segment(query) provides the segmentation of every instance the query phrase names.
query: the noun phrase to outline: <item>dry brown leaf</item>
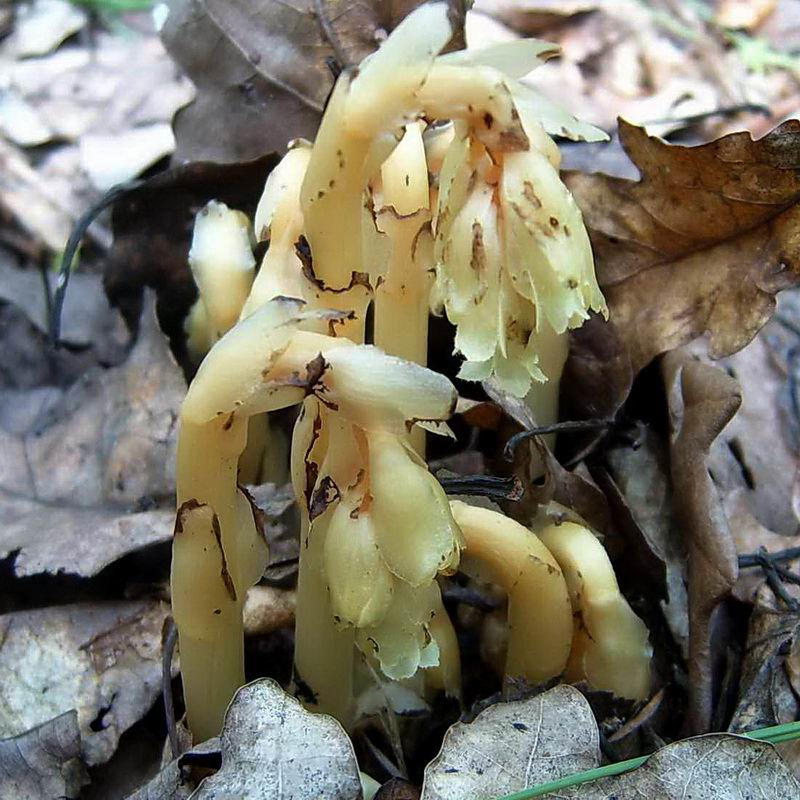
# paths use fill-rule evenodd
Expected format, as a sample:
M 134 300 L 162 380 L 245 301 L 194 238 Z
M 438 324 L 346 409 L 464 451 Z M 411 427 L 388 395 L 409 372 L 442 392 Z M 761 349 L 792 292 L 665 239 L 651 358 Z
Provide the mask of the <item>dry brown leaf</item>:
M 776 608 L 758 603 L 750 619 L 739 687 L 739 699 L 728 730 L 739 733 L 760 728 L 794 721 L 800 709 L 790 678 L 787 653 L 800 638 L 800 616 L 794 613 L 787 613 L 781 605 Z M 767 587 L 761 590 L 772 600 Z
M 477 0 L 474 4 L 474 10 L 491 17 L 501 20 L 515 30 L 527 35 L 535 35 L 562 22 L 572 16 L 593 11 L 602 4 L 597 0 L 527 0 Z
M 17 800 L 74 800 L 79 797 L 81 786 L 89 782 L 80 757 L 80 734 L 76 711 L 68 711 L 13 738 L 0 741 L 0 796 Z
M 172 5 L 161 35 L 170 53 L 198 87 L 197 99 L 177 114 L 174 125 L 177 141 L 176 162 L 204 160 L 226 163 L 255 159 L 273 151 L 283 151 L 289 141 L 301 136 L 313 140 L 327 96 L 333 85 L 333 74 L 326 60 L 354 65 L 376 48 L 383 37 L 417 4 L 417 0 L 355 2 L 351 0 L 292 0 L 286 2 L 250 0 L 183 0 Z M 459 0 L 451 3 L 463 23 L 464 8 Z M 317 18 L 317 8 L 324 12 L 324 22 Z
M 420 800 L 420 791 L 416 786 L 408 781 L 401 778 L 393 778 L 383 784 L 372 800 Z
M 708 332 L 711 357 L 730 355 L 748 343 L 773 312 L 776 292 L 800 282 L 800 155 L 800 121 L 790 120 L 756 142 L 746 133 L 732 134 L 709 144 L 693 147 L 676 146 L 647 135 L 644 130 L 620 120 L 620 136 L 626 150 L 643 175 L 639 183 L 600 175 L 570 174 L 567 180 L 590 228 L 599 281 L 608 301 L 611 319 L 629 350 L 635 372 L 658 356 Z
M 737 554 L 719 494 L 708 472 L 707 461 L 711 445 L 736 412 L 741 402 L 741 394 L 737 382 L 723 371 L 697 361 L 678 349 L 664 356 L 663 367 L 669 403 L 671 428 L 671 472 L 676 522 L 680 525 L 688 553 L 689 653 L 690 705 L 688 718 L 691 731 L 702 733 L 709 730 L 714 706 L 711 641 L 715 613 L 721 601 L 730 595 L 738 574 Z
M 599 735 L 591 708 L 581 693 L 571 686 L 562 685 L 530 699 L 493 705 L 483 711 L 469 724 L 457 723 L 448 730 L 438 756 L 426 767 L 421 800 L 488 800 L 598 766 L 600 762 Z
M 636 544 L 646 552 L 639 558 L 637 578 L 649 588 L 643 596 L 658 602 L 674 639 L 683 653 L 684 657 L 688 657 L 688 605 L 686 585 L 686 554 L 683 540 L 675 525 L 673 510 L 673 495 L 669 475 L 669 463 L 666 447 L 652 431 L 647 430 L 636 447 L 616 447 L 608 449 L 605 453 L 613 485 L 608 485 L 598 478 L 611 506 L 617 525 L 624 529 L 624 513 L 629 514 L 645 541 Z M 616 491 L 621 495 L 617 504 Z
M 725 735 L 707 735 L 676 742 L 655 752 L 643 766 L 622 776 L 602 779 L 582 786 L 559 792 L 559 798 L 581 800 L 605 800 L 635 798 L 655 798 L 662 800 L 737 800 L 744 797 L 757 797 L 761 800 L 783 800 L 800 796 L 800 785 L 772 745 L 740 737 Z
M 561 686 L 530 700 L 492 706 L 469 725 L 457 724 L 448 731 L 441 754 L 426 769 L 422 800 L 461 800 L 468 797 L 477 800 L 490 800 L 503 794 L 599 765 L 597 724 L 585 699 L 573 687 Z M 564 800 L 611 800 L 615 798 L 657 798 L 661 800 L 737 800 L 743 796 L 772 800 L 800 796 L 800 785 L 771 745 L 736 736 L 714 734 L 680 741 L 657 750 L 644 765 L 629 773 L 559 790 L 556 795 Z
M 180 76 L 156 34 L 129 32 L 128 36 L 96 30 L 90 42 L 67 43 L 48 56 L 3 62 L 4 83 L 0 104 L 0 129 L 8 140 L 0 141 L 0 157 L 5 164 L 0 185 L 0 203 L 32 238 L 34 246 L 60 252 L 75 221 L 98 197 L 98 188 L 105 189 L 110 181 L 130 179 L 172 151 L 174 143 L 169 126 L 173 113 L 193 96 L 189 80 Z M 99 220 L 90 225 L 88 237 L 106 249 L 110 244 L 110 233 Z M 14 144 L 25 146 L 49 144 L 49 149 L 37 151 L 35 163 Z M 106 146 L 114 136 L 117 148 Z
M 0 706 L 0 736 L 15 736 L 73 708 L 77 710 L 83 760 L 90 765 L 101 763 L 109 759 L 116 749 L 120 735 L 148 711 L 161 690 L 161 639 L 163 624 L 169 610 L 166 604 L 154 601 L 81 604 L 10 613 L 0 617 L 0 683 L 3 687 L 3 702 Z
M 295 698 L 289 695 L 272 679 L 262 679 L 239 689 L 227 711 L 221 736 L 222 766 L 216 774 L 206 779 L 192 796 L 196 800 L 223 800 L 234 797 L 261 798 L 265 800 L 313 800 L 320 797 L 329 800 L 360 800 L 361 786 L 358 767 L 352 743 L 338 722 L 331 717 L 306 711 Z
M 246 635 L 255 636 L 266 635 L 282 628 L 293 626 L 295 617 L 296 595 L 294 590 L 284 589 L 268 586 L 257 585 L 250 588 L 247 595 L 243 611 L 243 623 Z
M 91 371 L 65 393 L 49 416 L 21 435 L 0 431 L 0 443 L 4 456 L 0 464 L 0 550 L 4 556 L 16 552 L 14 570 L 17 575 L 64 572 L 90 577 L 126 553 L 171 538 L 174 514 L 171 510 L 135 511 L 171 496 L 174 491 L 174 467 L 177 442 L 177 416 L 186 385 L 157 326 L 151 301 L 145 310 L 138 339 L 126 362 L 118 368 Z
M 774 322 L 745 348 L 719 364 L 740 382 L 743 397 L 741 409 L 712 447 L 709 467 L 716 483 L 724 493 L 738 490 L 744 495 L 754 517 L 767 528 L 779 534 L 794 534 L 798 524 L 790 504 L 797 466 L 797 455 L 793 449 L 791 431 L 784 411 L 786 376 L 776 363 L 765 335 Z
M 610 533 L 610 517 L 607 500 L 588 473 L 584 469 L 569 470 L 562 466 L 550 450 L 543 437 L 537 436 L 515 450 L 514 472 L 522 483 L 525 493 L 521 499 L 509 505 L 508 512 L 524 524 L 529 524 L 541 506 L 545 506 L 552 501 L 569 509 L 600 533 Z M 488 395 L 510 419 L 524 430 L 530 430 L 536 427 L 536 422 L 530 409 L 523 399 L 517 398 L 502 390 L 492 382 L 484 382 L 483 387 Z

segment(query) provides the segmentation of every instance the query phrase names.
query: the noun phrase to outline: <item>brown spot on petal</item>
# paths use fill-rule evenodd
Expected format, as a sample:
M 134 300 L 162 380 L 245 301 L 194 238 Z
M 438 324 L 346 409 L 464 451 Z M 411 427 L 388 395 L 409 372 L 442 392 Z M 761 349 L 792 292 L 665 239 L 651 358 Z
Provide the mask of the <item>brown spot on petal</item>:
M 228 569 L 227 562 L 221 539 L 221 531 L 219 519 L 216 513 L 213 513 L 211 522 L 214 536 L 220 551 L 221 559 L 221 578 L 231 600 L 235 602 L 237 599 L 237 595 L 234 584 Z
M 176 537 L 184 532 L 184 519 L 186 515 L 197 509 L 206 505 L 195 498 L 193 498 L 186 501 L 178 508 L 174 530 L 174 536 Z
M 526 180 L 523 184 L 523 197 L 536 209 L 542 208 L 542 202 L 535 191 L 532 183 Z
M 483 237 L 483 231 L 482 226 L 478 221 L 474 221 L 472 227 L 472 249 L 470 265 L 473 270 L 480 275 L 485 274 L 487 261 Z

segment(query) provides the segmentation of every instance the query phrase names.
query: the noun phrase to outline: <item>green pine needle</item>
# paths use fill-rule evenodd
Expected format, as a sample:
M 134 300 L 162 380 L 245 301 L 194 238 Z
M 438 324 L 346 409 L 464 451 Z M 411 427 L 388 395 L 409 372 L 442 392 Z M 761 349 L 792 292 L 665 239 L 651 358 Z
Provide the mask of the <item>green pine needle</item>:
M 70 0 L 76 5 L 87 7 L 101 12 L 105 11 L 122 13 L 126 12 L 143 11 L 151 9 L 155 0 Z
M 530 800 L 560 790 L 595 781 L 602 778 L 619 775 L 632 771 L 641 766 L 651 757 L 649 755 L 635 758 L 567 776 L 566 777 L 498 798 L 496 800 Z M 800 721 L 750 731 L 742 734 L 749 738 L 774 744 L 800 739 Z

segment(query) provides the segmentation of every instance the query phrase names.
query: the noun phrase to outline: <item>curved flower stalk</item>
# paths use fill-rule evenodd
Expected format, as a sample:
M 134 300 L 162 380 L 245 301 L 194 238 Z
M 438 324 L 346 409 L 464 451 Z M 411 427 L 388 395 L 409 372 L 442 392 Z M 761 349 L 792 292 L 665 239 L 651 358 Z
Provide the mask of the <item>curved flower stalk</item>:
M 592 688 L 609 691 L 622 698 L 647 699 L 651 685 L 649 632 L 621 594 L 608 555 L 597 537 L 587 528 L 571 521 L 546 526 L 536 534 L 500 513 L 453 500 L 450 507 L 465 539 L 461 570 L 475 579 L 499 584 L 508 594 L 507 626 L 503 626 L 496 615 L 487 618 L 485 632 L 487 653 L 495 663 L 504 656 L 503 671 L 506 678 L 523 678 L 535 686 L 563 674 L 571 682 L 586 681 Z
M 595 535 L 583 526 L 570 521 L 557 525 L 551 525 L 540 531 L 539 536 L 564 571 L 575 616 L 575 634 L 567 672 L 570 681 L 586 680 L 593 688 L 614 692 L 617 696 L 640 700 L 648 698 L 651 682 L 650 665 L 652 654 L 647 627 L 633 611 L 620 592 L 612 566 L 605 550 Z
M 508 594 L 508 643 L 504 671 L 506 678 L 523 678 L 535 686 L 561 675 L 566 668 L 573 640 L 572 608 L 564 576 L 555 558 L 535 534 L 520 524 L 498 512 L 453 500 L 451 506 L 455 520 L 463 533 L 465 544 L 461 569 L 471 577 L 499 584 Z

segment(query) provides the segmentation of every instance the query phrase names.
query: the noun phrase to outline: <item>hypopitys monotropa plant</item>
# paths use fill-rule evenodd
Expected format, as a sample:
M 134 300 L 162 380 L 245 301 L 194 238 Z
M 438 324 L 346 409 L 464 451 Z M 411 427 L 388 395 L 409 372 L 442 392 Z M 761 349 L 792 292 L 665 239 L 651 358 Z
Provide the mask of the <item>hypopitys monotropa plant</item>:
M 555 678 L 567 668 L 592 681 L 590 648 L 572 627 L 573 613 L 586 613 L 548 548 L 535 534 L 504 516 L 450 503 L 425 464 L 422 428 L 444 433 L 457 396 L 449 380 L 426 369 L 428 309 L 443 309 L 456 327 L 456 348 L 466 358 L 461 377 L 493 380 L 530 402 L 540 419 L 553 418 L 568 329 L 605 305 L 595 281 L 589 244 L 579 211 L 558 176 L 558 150 L 545 130 L 581 138 L 598 138 L 597 132 L 559 111 L 516 81 L 554 48 L 537 42 L 438 56 L 452 34 L 444 4 L 431 4 L 414 11 L 357 71 L 345 71 L 336 83 L 315 143 L 297 143 L 269 178 L 255 218 L 255 234 L 271 243 L 236 325 L 213 346 L 190 387 L 181 415 L 173 592 L 189 721 L 196 739 L 217 733 L 229 697 L 242 680 L 241 607 L 246 590 L 261 574 L 266 554 L 247 495 L 238 485 L 238 471 L 255 416 L 291 405 L 303 405 L 292 440 L 291 475 L 302 518 L 296 626 L 295 683 L 307 704 L 352 723 L 359 693 L 376 680 L 401 681 L 411 689 L 461 690 L 457 639 L 442 603 L 437 577 L 457 571 L 465 544 L 467 573 L 499 583 L 510 596 L 506 674 L 536 683 Z M 364 345 L 366 310 L 374 303 L 374 345 Z M 609 626 L 594 625 L 588 635 L 609 636 Z M 643 695 L 641 681 L 627 696 Z

